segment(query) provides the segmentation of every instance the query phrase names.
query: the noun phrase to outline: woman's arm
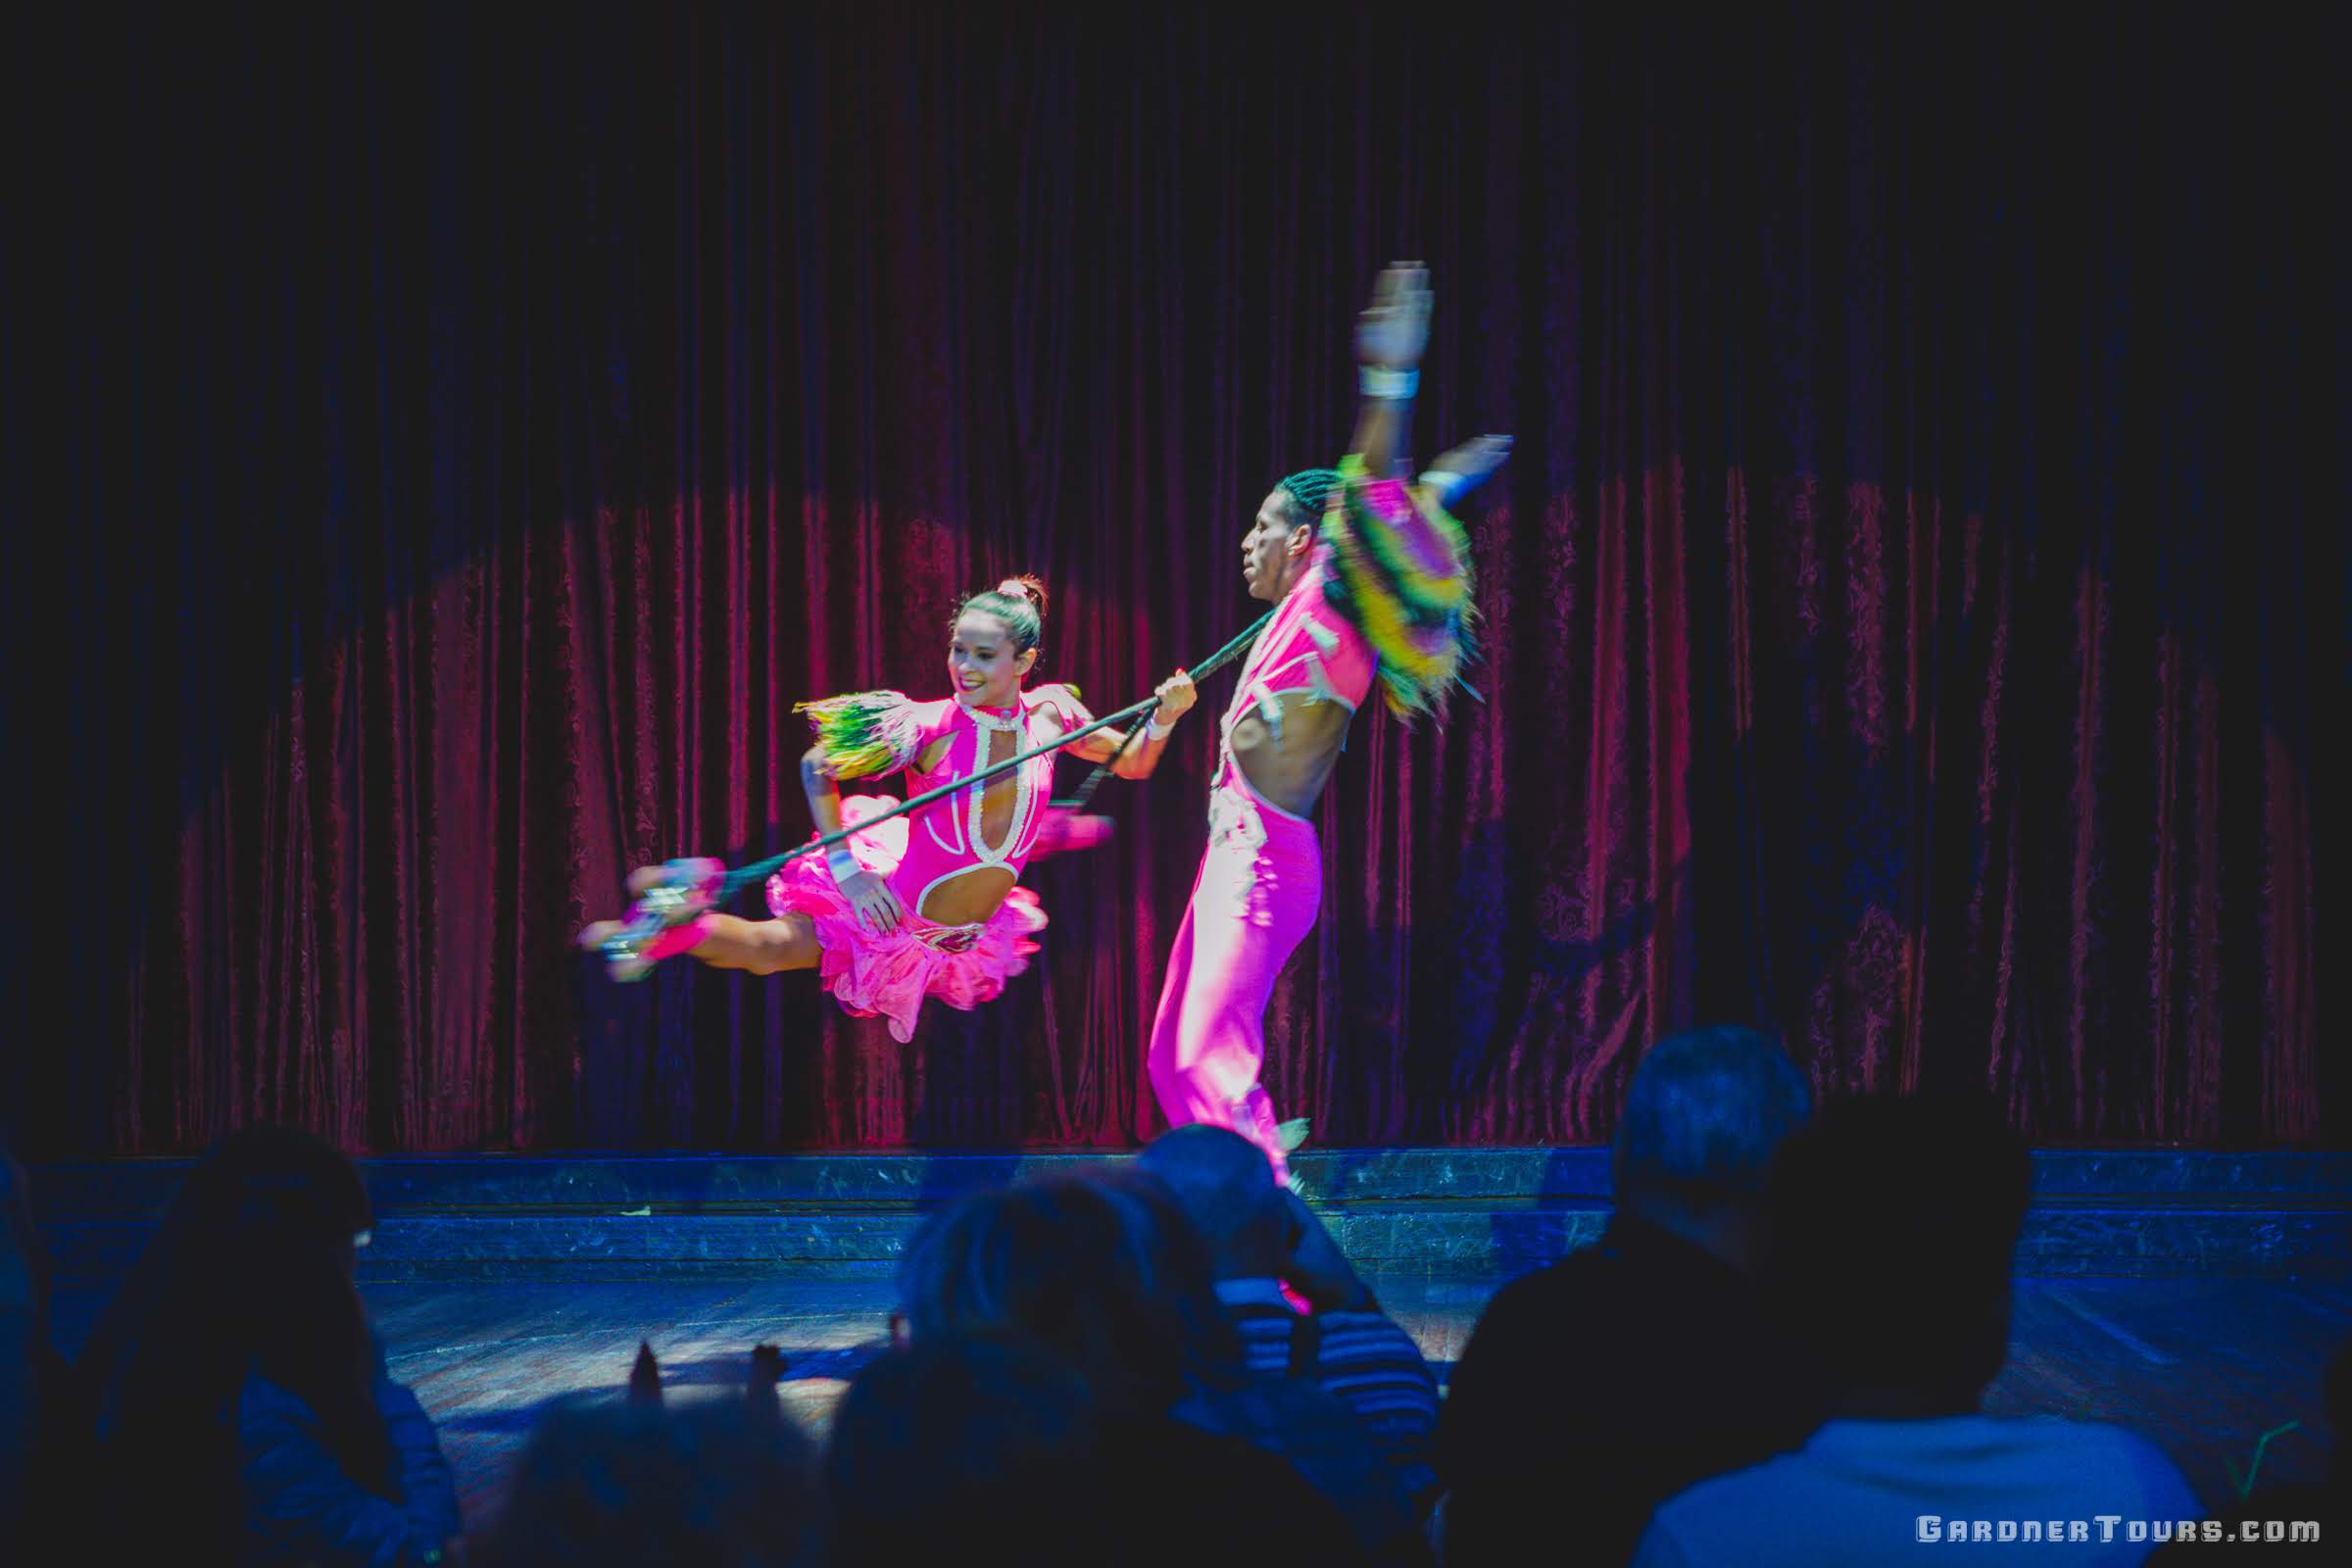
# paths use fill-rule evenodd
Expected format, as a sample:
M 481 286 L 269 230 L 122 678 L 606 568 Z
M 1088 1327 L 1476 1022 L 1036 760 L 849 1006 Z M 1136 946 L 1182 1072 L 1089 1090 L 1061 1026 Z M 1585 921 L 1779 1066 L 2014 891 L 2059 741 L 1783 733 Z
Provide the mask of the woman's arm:
M 1071 755 L 1088 761 L 1102 762 L 1117 759 L 1111 770 L 1115 776 L 1130 779 L 1148 778 L 1156 768 L 1175 721 L 1194 706 L 1198 693 L 1188 673 L 1180 668 L 1157 688 L 1159 703 L 1143 730 L 1121 749 L 1124 734 L 1112 727 L 1097 730 L 1064 748 Z M 1093 715 L 1076 707 L 1071 727 L 1081 727 L 1093 721 Z
M 796 705 L 795 710 L 808 714 L 817 740 L 801 760 L 804 792 L 820 836 L 837 832 L 842 824 L 837 780 L 881 776 L 915 764 L 927 745 L 937 739 L 943 704 L 913 704 L 896 690 L 876 690 Z M 883 879 L 863 870 L 843 842 L 826 850 L 827 864 L 844 896 L 870 928 L 883 933 L 894 931 L 906 911 Z
M 885 880 L 859 866 L 845 841 L 830 846 L 825 852 L 828 868 L 841 892 L 869 927 L 884 934 L 895 930 L 905 915 L 904 906 Z M 801 762 L 802 781 L 812 818 L 820 836 L 838 832 L 842 825 L 839 791 L 824 743 L 820 742 L 805 753 Z

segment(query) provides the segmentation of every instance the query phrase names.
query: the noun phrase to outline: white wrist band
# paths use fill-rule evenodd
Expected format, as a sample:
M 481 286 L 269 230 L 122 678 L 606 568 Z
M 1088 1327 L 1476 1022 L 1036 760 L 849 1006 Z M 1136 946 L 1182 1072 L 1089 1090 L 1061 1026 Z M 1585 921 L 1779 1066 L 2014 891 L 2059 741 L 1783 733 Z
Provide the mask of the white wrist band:
M 837 844 L 828 848 L 825 854 L 828 867 L 837 884 L 844 883 L 863 869 L 844 845 Z
M 1151 741 L 1157 741 L 1172 733 L 1173 725 L 1162 725 L 1154 715 L 1148 723 L 1146 729 L 1146 740 Z
M 1359 368 L 1359 387 L 1364 398 L 1386 401 L 1404 401 L 1412 398 L 1417 388 L 1418 370 L 1398 370 L 1380 367 L 1366 366 Z

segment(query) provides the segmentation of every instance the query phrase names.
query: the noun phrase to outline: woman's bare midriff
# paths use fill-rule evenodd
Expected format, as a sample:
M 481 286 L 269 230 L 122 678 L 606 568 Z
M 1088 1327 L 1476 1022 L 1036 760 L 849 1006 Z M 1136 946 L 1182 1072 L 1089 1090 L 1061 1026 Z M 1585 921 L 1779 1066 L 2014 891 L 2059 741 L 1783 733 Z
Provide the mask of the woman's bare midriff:
M 918 912 L 926 918 L 944 925 L 960 925 L 986 922 L 996 911 L 1017 882 L 1007 869 L 993 866 L 975 868 L 956 875 L 932 890 Z
M 1280 739 L 1254 709 L 1235 722 L 1229 738 L 1234 760 L 1251 790 L 1279 808 L 1298 817 L 1310 816 L 1340 755 L 1351 713 L 1345 705 L 1302 690 L 1280 694 L 1281 731 Z

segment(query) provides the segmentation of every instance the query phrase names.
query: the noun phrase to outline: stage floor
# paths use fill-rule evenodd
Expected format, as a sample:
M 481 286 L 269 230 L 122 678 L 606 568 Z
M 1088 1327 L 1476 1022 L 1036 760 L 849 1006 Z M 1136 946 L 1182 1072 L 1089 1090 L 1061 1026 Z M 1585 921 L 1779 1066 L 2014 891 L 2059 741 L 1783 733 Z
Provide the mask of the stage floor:
M 532 1283 L 423 1282 L 366 1286 L 396 1377 L 413 1387 L 440 1426 L 473 1531 L 493 1514 L 501 1483 L 544 1402 L 572 1391 L 615 1388 L 624 1382 L 640 1337 L 651 1342 L 676 1398 L 704 1396 L 739 1386 L 753 1344 L 775 1343 L 787 1352 L 786 1405 L 820 1435 L 846 1381 L 884 1341 L 891 1287 L 882 1279 L 816 1279 L 776 1276 Z M 2301 1427 L 2273 1439 L 2261 1470 L 2263 1480 L 2319 1480 L 2330 1441 L 2319 1404 L 2319 1378 L 2328 1354 L 2352 1333 L 2352 1280 L 2020 1279 L 2011 1361 L 1989 1395 L 1990 1409 L 2116 1421 L 2148 1436 L 2173 1457 L 2210 1507 L 2231 1494 L 2231 1467 L 2242 1473 L 2262 1433 L 2296 1421 Z M 1385 1305 L 1417 1339 L 1445 1378 L 1496 1282 L 1490 1279 L 1380 1273 L 1373 1278 Z M 59 1340 L 76 1349 L 99 1298 L 89 1291 L 63 1291 L 57 1303 Z

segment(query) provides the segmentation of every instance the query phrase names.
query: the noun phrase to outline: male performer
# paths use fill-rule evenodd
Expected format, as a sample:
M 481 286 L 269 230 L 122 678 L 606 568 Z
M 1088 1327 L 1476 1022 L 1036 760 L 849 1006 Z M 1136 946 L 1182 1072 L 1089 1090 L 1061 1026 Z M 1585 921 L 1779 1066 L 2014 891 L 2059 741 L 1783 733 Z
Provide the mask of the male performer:
M 1472 583 L 1466 539 L 1446 508 L 1491 476 L 1509 454 L 1508 437 L 1485 436 L 1448 454 L 1414 486 L 1404 481 L 1409 415 L 1432 306 L 1427 274 L 1415 262 L 1383 271 L 1355 333 L 1363 402 L 1349 455 L 1338 468 L 1296 472 L 1267 495 L 1242 544 L 1249 593 L 1279 608 L 1250 654 L 1225 716 L 1212 782 L 1208 846 L 1171 955 L 1147 1061 L 1159 1103 L 1173 1125 L 1207 1122 L 1232 1128 L 1265 1151 L 1278 1180 L 1288 1181 L 1287 1152 L 1304 1133 L 1303 1121 L 1279 1127 L 1259 1076 L 1263 1055 L 1262 1017 L 1280 969 L 1316 919 L 1321 894 L 1321 854 L 1310 815 L 1341 750 L 1349 720 L 1379 676 L 1391 710 L 1402 718 L 1441 709 L 1466 653 Z

